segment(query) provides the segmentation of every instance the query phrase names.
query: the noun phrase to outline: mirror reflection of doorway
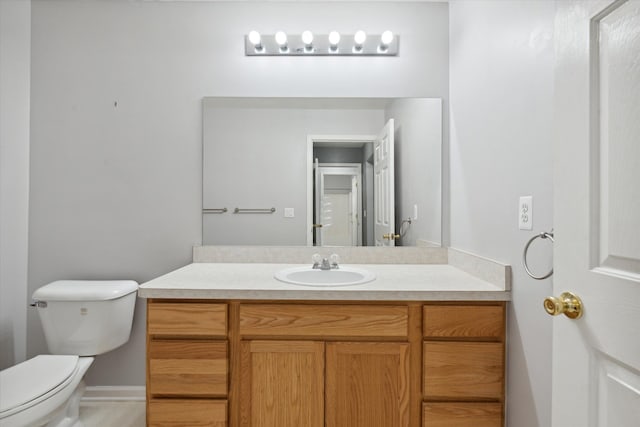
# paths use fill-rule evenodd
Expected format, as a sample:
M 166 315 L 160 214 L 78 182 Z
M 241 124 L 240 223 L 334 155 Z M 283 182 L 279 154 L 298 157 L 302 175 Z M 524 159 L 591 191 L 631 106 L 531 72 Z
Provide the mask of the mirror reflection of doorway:
M 315 246 L 395 246 L 394 215 L 395 204 L 394 191 L 394 119 L 389 119 L 378 135 L 308 135 L 307 140 L 308 145 L 307 218 L 307 244 Z M 332 191 L 327 193 L 318 189 L 323 180 L 319 177 L 321 163 L 323 167 L 343 168 L 341 173 L 334 171 L 333 175 L 347 175 L 358 176 L 356 181 L 341 181 L 340 188 L 336 188 L 335 177 Z M 345 171 L 349 166 L 359 166 L 359 172 Z M 324 218 L 319 196 L 324 197 L 325 209 Z M 331 221 L 326 231 L 324 222 Z M 341 213 L 339 219 L 336 212 L 339 208 Z
M 315 165 L 314 202 L 314 215 L 316 227 L 314 246 L 362 246 L 362 173 L 360 164 L 344 163 L 319 163 L 316 157 Z

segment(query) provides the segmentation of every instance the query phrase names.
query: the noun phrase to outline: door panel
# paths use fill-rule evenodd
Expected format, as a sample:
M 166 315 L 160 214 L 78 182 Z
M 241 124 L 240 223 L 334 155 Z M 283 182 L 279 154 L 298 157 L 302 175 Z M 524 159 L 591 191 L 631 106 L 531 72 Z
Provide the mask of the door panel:
M 361 184 L 361 166 L 357 164 L 343 163 L 325 164 L 319 163 L 316 168 L 317 172 L 316 199 L 316 218 L 321 227 L 316 227 L 316 245 L 331 246 L 358 246 L 362 244 L 362 232 L 359 217 L 362 201 Z
M 383 128 L 374 143 L 374 230 L 376 246 L 394 246 L 395 242 L 393 238 L 384 238 L 384 235 L 393 236 L 395 232 L 395 203 L 394 138 L 394 120 L 390 119 Z
M 352 237 L 352 229 L 353 225 L 350 219 L 350 205 L 351 193 L 333 193 L 325 191 L 322 198 L 322 236 L 322 241 L 325 246 L 355 246 Z
M 314 220 L 314 225 L 312 226 L 315 246 L 322 246 L 322 234 L 321 229 L 322 225 L 321 212 L 321 196 L 322 191 L 321 186 L 321 179 L 319 162 L 317 158 L 315 158 L 313 167 L 314 173 L 313 204 L 314 202 L 313 210 Z
M 553 362 L 552 423 L 553 427 L 578 426 L 637 426 L 640 417 L 640 288 L 640 184 L 640 78 L 640 1 L 567 1 L 558 3 L 556 22 L 556 127 L 554 149 L 554 221 L 556 244 L 554 252 L 554 295 L 570 290 L 582 300 L 583 316 L 574 320 L 561 315 L 554 319 L 553 340 Z
M 600 243 L 594 248 L 600 253 L 593 259 L 595 267 L 603 267 L 605 272 L 610 269 L 640 277 L 640 190 L 637 171 L 640 167 L 640 106 L 638 100 L 640 96 L 640 37 L 639 33 L 640 21 L 637 2 L 626 2 L 594 23 L 594 31 L 599 39 L 598 45 L 593 47 L 593 61 L 599 64 L 599 77 L 593 102 L 594 113 L 592 124 L 600 127 L 599 135 L 594 135 L 593 160 L 600 172 L 593 177 L 596 181 L 593 186 L 595 211 L 592 216 L 595 237 Z M 629 230 L 637 230 L 636 239 L 629 238 Z

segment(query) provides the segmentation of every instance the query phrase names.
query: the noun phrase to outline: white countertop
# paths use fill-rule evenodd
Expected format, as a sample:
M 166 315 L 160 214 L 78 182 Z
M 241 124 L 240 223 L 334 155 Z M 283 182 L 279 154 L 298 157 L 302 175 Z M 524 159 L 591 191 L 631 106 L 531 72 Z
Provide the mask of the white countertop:
M 504 288 L 478 278 L 451 265 L 445 264 L 346 264 L 346 265 L 371 271 L 376 275 L 376 280 L 365 284 L 339 287 L 318 287 L 294 285 L 282 282 L 273 277 L 277 271 L 287 268 L 304 266 L 304 264 L 246 263 L 193 263 L 145 283 L 139 287 L 138 296 L 142 298 L 201 299 L 302 300 L 359 300 L 404 301 L 411 300 L 430 301 L 464 300 L 469 301 L 510 301 L 510 292 Z

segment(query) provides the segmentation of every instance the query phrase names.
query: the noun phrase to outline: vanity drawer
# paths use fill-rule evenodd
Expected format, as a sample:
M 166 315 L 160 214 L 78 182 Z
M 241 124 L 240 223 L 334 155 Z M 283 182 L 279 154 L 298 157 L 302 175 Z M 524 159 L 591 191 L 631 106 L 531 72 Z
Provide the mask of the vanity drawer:
M 148 382 L 150 394 L 156 396 L 198 396 L 203 397 L 226 396 L 228 387 L 228 346 L 227 341 L 181 340 L 150 340 L 148 351 L 149 364 L 148 369 Z
M 149 301 L 148 310 L 147 326 L 149 335 L 204 337 L 227 337 L 227 305 L 216 303 L 163 302 Z
M 498 341 L 502 341 L 504 334 L 504 305 L 423 305 L 423 333 L 424 337 L 441 338 L 450 337 L 455 338 L 486 339 Z
M 423 393 L 425 399 L 494 399 L 502 402 L 504 386 L 504 350 L 503 343 L 489 342 L 462 342 L 428 341 L 423 343 Z
M 483 402 L 430 402 L 423 404 L 423 427 L 503 427 L 503 408 L 501 403 Z
M 228 418 L 227 413 L 227 400 L 218 400 L 198 399 L 194 400 L 184 399 L 150 399 L 149 405 L 147 425 L 150 427 L 184 427 L 188 426 L 209 427 L 226 427 Z
M 240 334 L 244 336 L 317 337 L 384 337 L 403 338 L 408 336 L 408 306 L 376 305 L 332 305 L 310 304 L 240 304 Z

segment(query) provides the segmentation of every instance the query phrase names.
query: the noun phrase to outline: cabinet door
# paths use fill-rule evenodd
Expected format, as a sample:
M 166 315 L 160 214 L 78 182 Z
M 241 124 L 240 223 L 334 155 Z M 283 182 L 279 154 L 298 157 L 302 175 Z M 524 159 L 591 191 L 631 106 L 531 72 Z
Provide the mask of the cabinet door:
M 409 425 L 409 343 L 357 343 L 327 343 L 326 380 L 326 427 L 397 427 Z
M 241 425 L 255 427 L 301 427 L 324 427 L 324 343 L 308 341 L 241 341 Z

